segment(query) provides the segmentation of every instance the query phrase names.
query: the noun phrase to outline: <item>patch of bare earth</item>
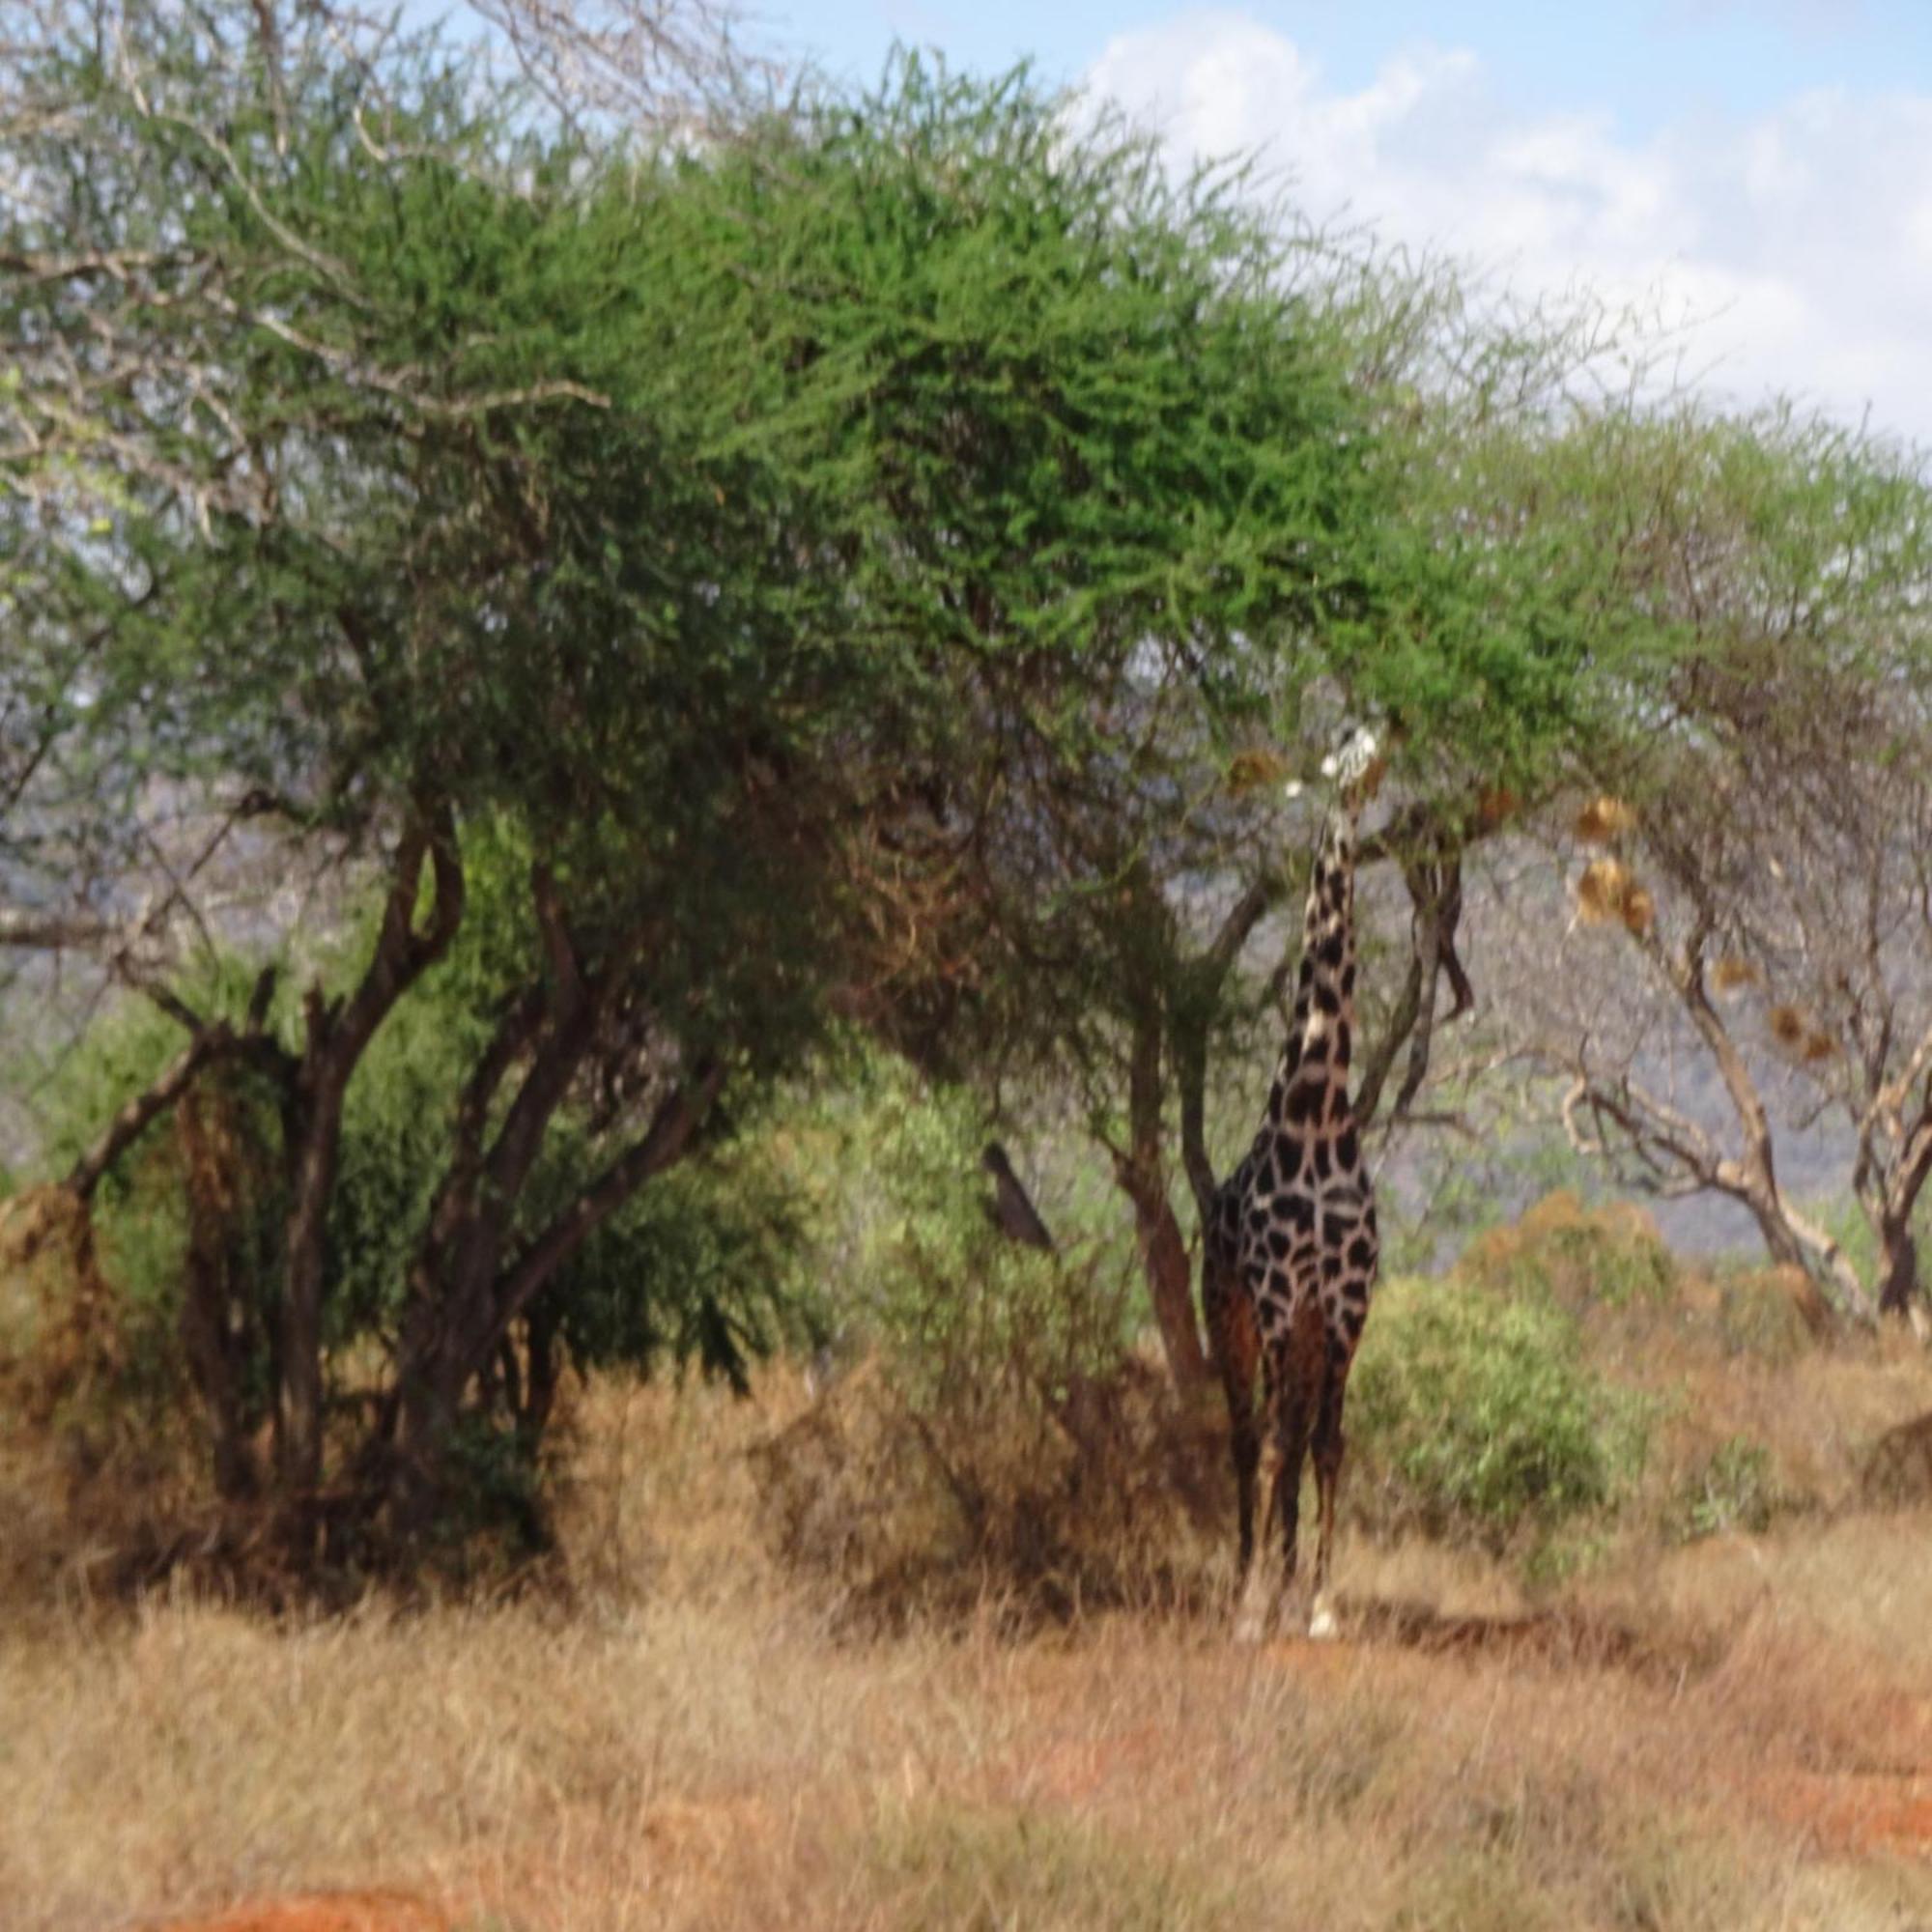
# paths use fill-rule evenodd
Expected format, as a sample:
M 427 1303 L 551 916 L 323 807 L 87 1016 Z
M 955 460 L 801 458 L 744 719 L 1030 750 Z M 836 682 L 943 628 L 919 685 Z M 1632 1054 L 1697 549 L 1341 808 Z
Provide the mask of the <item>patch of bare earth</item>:
M 242 1904 L 213 1916 L 173 1919 L 154 1924 L 151 1932 L 450 1932 L 451 1919 L 444 1910 L 401 1891 L 364 1891 L 288 1896 L 277 1900 Z

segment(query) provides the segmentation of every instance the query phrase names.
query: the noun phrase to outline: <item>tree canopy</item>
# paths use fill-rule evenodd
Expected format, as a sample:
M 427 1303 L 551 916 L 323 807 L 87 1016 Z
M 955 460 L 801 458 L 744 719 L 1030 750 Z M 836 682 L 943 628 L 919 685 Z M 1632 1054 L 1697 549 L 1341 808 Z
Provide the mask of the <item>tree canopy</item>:
M 680 1164 L 724 1150 L 778 1085 L 832 1064 L 854 1024 L 936 1075 L 1068 1084 L 1128 1199 L 1178 1373 L 1194 1331 L 1164 1144 L 1176 1125 L 1196 1195 L 1211 1186 L 1209 1052 L 1254 1016 L 1232 969 L 1285 891 L 1306 828 L 1272 781 L 1314 763 L 1344 712 L 1376 713 L 1395 728 L 1394 811 L 1371 857 L 1397 861 L 1411 903 L 1413 962 L 1372 1058 L 1405 1107 L 1424 1077 L 1440 980 L 1467 992 L 1456 948 L 1463 849 L 1572 781 L 1635 782 L 1722 731 L 1740 651 L 1799 642 L 1825 667 L 1885 636 L 1909 479 L 1744 434 L 1673 438 L 1638 401 L 1587 405 L 1578 381 L 1604 345 L 1561 321 L 1469 311 L 1440 283 L 1301 232 L 1233 169 L 1173 179 L 1144 135 L 1017 72 L 986 82 L 904 55 L 870 94 L 749 102 L 704 83 L 653 124 L 554 94 L 573 58 L 554 41 L 520 88 L 456 45 L 331 13 L 103 3 L 38 12 L 0 113 L 0 317 L 20 355 L 0 394 L 0 844 L 7 938 L 82 938 L 177 1031 L 67 1176 L 83 1204 L 170 1108 L 194 1149 L 225 1144 L 191 1109 L 226 1082 L 261 1176 L 247 1365 L 196 1358 L 233 1484 L 268 1492 L 299 1552 L 435 1524 L 459 1443 L 540 1435 L 557 1352 L 647 1356 L 672 1336 L 731 1370 L 758 1330 L 757 1302 L 714 1286 L 770 1247 Z M 645 1244 L 666 1186 L 689 1187 L 684 1296 L 647 1266 L 625 1306 L 619 1230 Z M 245 1470 L 243 1385 L 272 1388 L 273 1469 Z

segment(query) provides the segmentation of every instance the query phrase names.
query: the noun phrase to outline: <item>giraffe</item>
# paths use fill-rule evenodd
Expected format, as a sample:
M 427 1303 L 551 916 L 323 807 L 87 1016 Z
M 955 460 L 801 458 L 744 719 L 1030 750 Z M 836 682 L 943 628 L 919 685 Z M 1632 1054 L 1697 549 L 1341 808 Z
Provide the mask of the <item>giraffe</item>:
M 1294 1009 L 1264 1118 L 1249 1151 L 1215 1195 L 1204 1240 L 1203 1311 L 1229 1406 L 1239 1515 L 1238 1563 L 1243 1592 L 1236 1635 L 1256 1641 L 1294 1579 L 1301 1465 L 1312 1443 L 1318 1484 L 1319 1524 L 1310 1635 L 1331 1637 L 1337 1630 L 1327 1592 L 1347 1378 L 1365 1322 L 1378 1258 L 1375 1203 L 1348 1094 L 1355 973 L 1353 888 L 1359 816 L 1382 771 L 1374 735 L 1358 730 L 1323 770 L 1340 781 L 1324 821 L 1308 894 Z M 1267 1450 L 1269 1507 L 1283 1535 L 1283 1567 L 1277 1587 L 1254 1562 L 1254 1507 L 1264 1446 Z M 1259 1416 L 1254 1398 L 1258 1367 L 1265 1393 Z

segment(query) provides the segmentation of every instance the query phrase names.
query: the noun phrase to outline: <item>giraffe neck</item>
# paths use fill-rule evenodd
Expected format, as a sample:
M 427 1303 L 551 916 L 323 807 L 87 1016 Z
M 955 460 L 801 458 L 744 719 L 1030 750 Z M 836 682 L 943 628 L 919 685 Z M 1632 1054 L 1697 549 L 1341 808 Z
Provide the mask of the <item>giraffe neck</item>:
M 1321 1095 L 1334 1089 L 1346 1096 L 1352 1044 L 1355 970 L 1353 905 L 1356 839 L 1355 815 L 1339 804 L 1327 813 L 1305 905 L 1303 943 L 1293 1013 L 1269 1099 L 1267 1121 L 1271 1128 L 1339 1117 L 1341 1109 L 1323 1104 Z

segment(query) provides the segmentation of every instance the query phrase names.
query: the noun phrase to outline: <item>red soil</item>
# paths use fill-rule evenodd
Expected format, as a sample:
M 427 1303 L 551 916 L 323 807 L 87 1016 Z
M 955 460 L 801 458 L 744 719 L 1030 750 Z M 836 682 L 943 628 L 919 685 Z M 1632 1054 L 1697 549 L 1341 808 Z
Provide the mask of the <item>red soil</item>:
M 452 1932 L 453 1922 L 442 1910 L 418 1897 L 393 1890 L 361 1890 L 305 1894 L 239 1905 L 213 1917 L 171 1920 L 150 1927 L 148 1932 Z

